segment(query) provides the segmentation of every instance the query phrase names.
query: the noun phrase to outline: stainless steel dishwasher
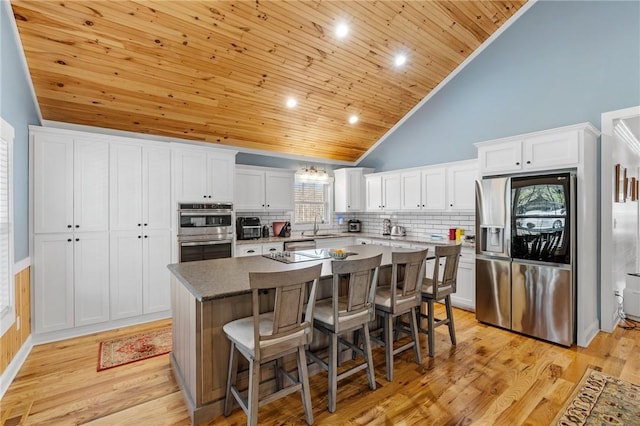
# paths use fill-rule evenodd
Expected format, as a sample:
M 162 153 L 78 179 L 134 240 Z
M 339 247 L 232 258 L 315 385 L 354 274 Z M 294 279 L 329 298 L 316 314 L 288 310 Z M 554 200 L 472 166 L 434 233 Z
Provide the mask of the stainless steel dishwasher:
M 296 251 L 301 250 L 316 249 L 316 240 L 296 240 L 294 241 L 288 241 L 284 242 L 284 251 Z

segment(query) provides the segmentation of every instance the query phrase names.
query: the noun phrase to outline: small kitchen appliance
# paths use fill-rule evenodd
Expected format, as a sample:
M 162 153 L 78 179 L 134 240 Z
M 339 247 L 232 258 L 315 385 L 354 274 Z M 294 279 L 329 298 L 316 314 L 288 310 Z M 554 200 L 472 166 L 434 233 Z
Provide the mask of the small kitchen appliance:
M 391 221 L 388 219 L 384 219 L 383 222 L 383 226 L 382 235 L 390 235 L 391 233 Z
M 269 236 L 269 229 L 266 225 L 262 227 L 262 238 L 268 238 Z
M 404 226 L 400 226 L 396 225 L 391 227 L 390 235 L 393 236 L 406 236 L 406 230 Z
M 261 237 L 262 227 L 260 223 L 260 219 L 257 217 L 238 217 L 236 220 L 236 232 L 238 240 L 244 240 L 257 239 Z
M 348 223 L 348 232 L 361 232 L 361 221 L 357 220 L 353 219 L 355 220 L 349 220 Z

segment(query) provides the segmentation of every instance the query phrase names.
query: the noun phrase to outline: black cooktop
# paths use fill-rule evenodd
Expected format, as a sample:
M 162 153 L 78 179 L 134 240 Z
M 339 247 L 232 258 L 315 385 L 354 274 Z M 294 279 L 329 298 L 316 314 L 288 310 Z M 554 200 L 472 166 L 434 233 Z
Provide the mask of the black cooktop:
M 331 257 L 328 252 L 328 249 L 307 249 L 309 250 L 289 251 L 275 252 L 262 255 L 264 257 L 285 263 L 295 263 L 316 260 L 326 259 Z

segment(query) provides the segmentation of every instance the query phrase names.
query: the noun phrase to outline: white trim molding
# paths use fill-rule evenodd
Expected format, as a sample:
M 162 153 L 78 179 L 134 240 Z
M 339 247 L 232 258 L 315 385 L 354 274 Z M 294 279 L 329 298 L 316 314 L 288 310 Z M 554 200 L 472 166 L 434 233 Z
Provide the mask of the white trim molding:
M 2 398 L 15 378 L 20 369 L 26 360 L 33 347 L 32 338 L 29 336 L 9 364 L 0 377 L 0 398 Z

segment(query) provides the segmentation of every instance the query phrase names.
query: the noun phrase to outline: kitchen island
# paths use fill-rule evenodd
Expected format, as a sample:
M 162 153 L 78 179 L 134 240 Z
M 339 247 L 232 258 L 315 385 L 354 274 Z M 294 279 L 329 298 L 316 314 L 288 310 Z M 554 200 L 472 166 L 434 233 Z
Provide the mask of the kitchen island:
M 172 369 L 181 388 L 193 424 L 198 424 L 223 414 L 229 351 L 229 343 L 222 329 L 227 322 L 252 315 L 249 272 L 267 272 L 286 271 L 304 268 L 322 262 L 321 281 L 318 290 L 318 298 L 325 297 L 331 294 L 331 258 L 312 260 L 296 263 L 285 263 L 262 256 L 245 257 L 209 260 L 168 265 L 173 275 L 171 283 L 173 347 L 171 358 Z M 354 253 L 349 259 L 369 257 L 382 253 L 382 267 L 379 276 L 379 285 L 389 282 L 392 248 L 374 245 L 355 245 L 346 247 L 347 251 Z M 394 247 L 393 251 L 403 251 Z

